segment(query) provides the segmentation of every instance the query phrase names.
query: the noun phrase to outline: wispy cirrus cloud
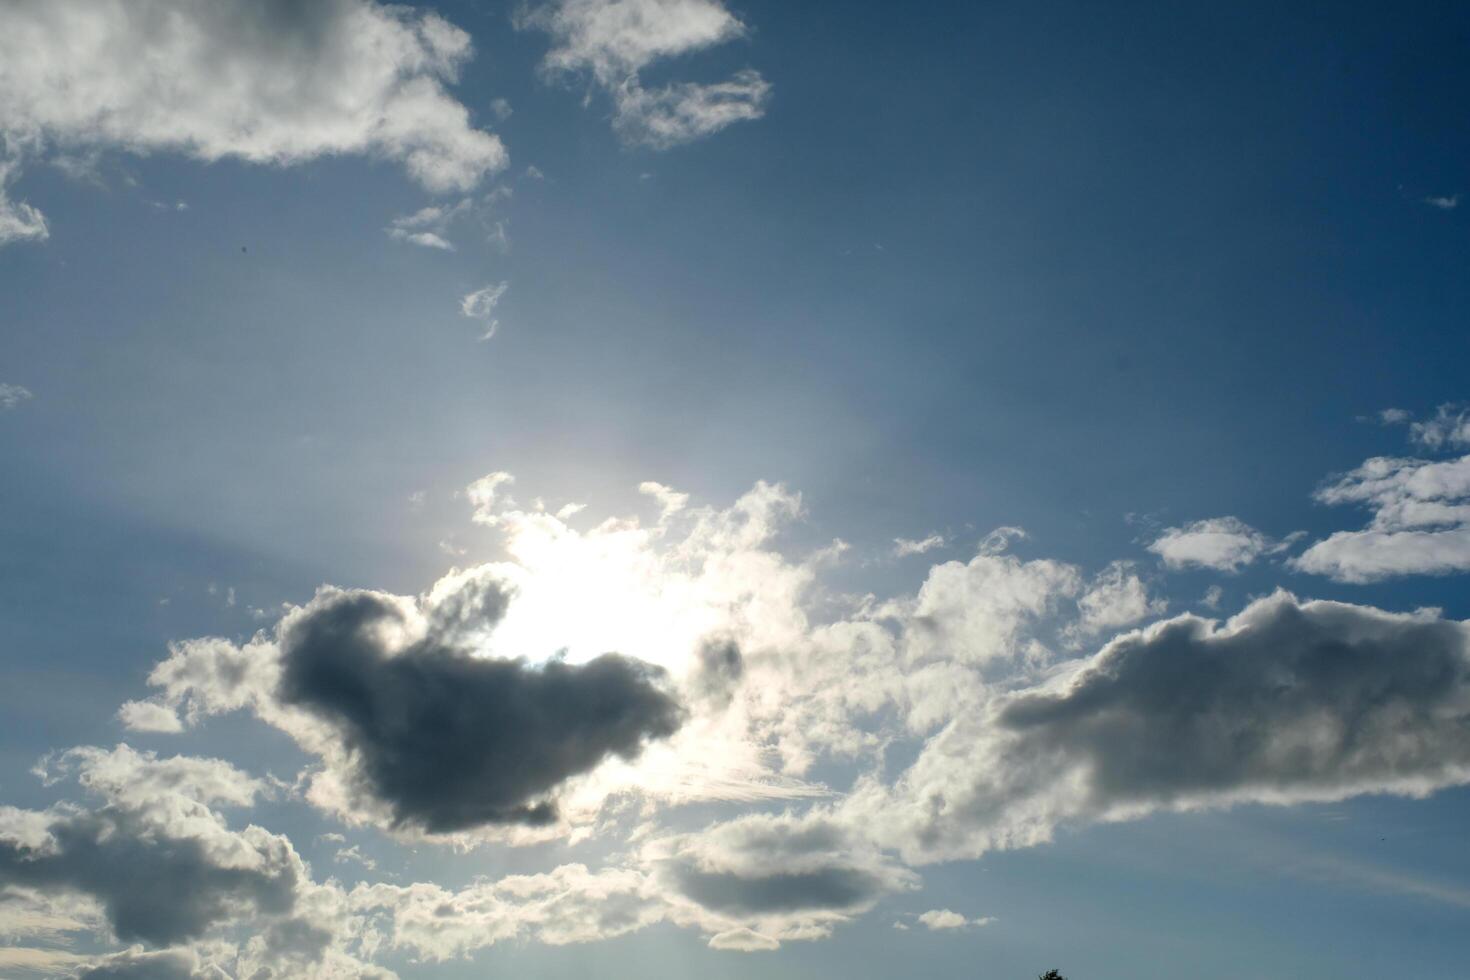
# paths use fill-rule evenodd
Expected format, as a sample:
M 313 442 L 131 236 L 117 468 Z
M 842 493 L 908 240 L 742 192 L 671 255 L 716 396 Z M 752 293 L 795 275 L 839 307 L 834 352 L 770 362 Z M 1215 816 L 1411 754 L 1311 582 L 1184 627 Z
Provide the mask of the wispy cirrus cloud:
M 34 397 L 33 393 L 27 388 L 18 384 L 6 383 L 0 383 L 0 410 L 8 410 L 13 409 Z
M 460 305 L 461 316 L 482 322 L 483 332 L 479 339 L 483 341 L 493 339 L 499 327 L 499 320 L 496 314 L 496 310 L 502 298 L 509 288 L 509 282 L 501 282 L 488 285 L 463 296 Z
M 719 0 L 551 0 L 528 7 L 517 19 L 518 26 L 548 32 L 554 45 L 544 59 L 544 68 L 553 75 L 587 75 L 613 100 L 613 127 L 626 142 L 662 150 L 715 133 L 736 122 L 758 119 L 764 114 L 772 86 L 757 72 L 747 68 L 718 83 L 672 82 L 652 89 L 642 84 L 641 72 L 657 61 L 698 51 L 746 36 L 749 29 Z

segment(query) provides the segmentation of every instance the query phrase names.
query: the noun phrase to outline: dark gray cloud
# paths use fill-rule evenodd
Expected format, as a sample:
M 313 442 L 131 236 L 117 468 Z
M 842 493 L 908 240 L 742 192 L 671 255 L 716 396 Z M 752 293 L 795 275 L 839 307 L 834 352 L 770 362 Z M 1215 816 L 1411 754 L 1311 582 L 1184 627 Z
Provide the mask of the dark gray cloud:
M 744 673 L 744 661 L 737 642 L 727 638 L 706 640 L 696 652 L 695 666 L 691 676 L 690 689 L 693 696 L 726 707 L 731 701 Z
M 195 980 L 202 977 L 217 977 L 221 975 L 214 971 L 201 973 L 197 959 L 192 953 L 181 951 L 163 951 L 154 953 L 129 951 L 114 955 L 73 975 L 73 980 Z
M 1430 611 L 1400 615 L 1366 606 L 1301 600 L 1281 591 L 1254 603 L 1224 625 L 1187 614 L 1118 638 L 1063 679 L 996 698 L 989 706 L 958 718 L 932 740 L 892 790 L 855 796 L 843 809 L 848 822 L 871 830 L 911 862 L 950 860 L 1046 842 L 1060 823 L 1135 818 L 1160 809 L 1185 810 L 1250 802 L 1283 805 L 1383 792 L 1417 796 L 1470 781 L 1470 627 Z
M 889 883 L 876 874 L 856 868 L 832 867 L 793 873 L 776 872 L 757 877 L 750 877 L 730 872 L 705 871 L 686 866 L 675 869 L 674 880 L 681 893 L 707 909 L 736 916 L 759 916 L 816 909 L 842 910 L 865 908 L 890 889 Z
M 1204 621 L 1188 616 L 1111 644 L 1064 692 L 1024 694 L 998 712 L 998 724 L 1020 736 L 1011 752 L 1023 757 L 1064 760 L 1088 773 L 1086 786 L 1099 804 L 1168 803 L 1198 794 L 1275 791 L 1291 793 L 1417 779 L 1438 783 L 1462 778 L 1470 764 L 1470 662 L 1463 625 L 1436 618 L 1393 617 L 1358 606 L 1273 600 L 1252 608 L 1235 630 L 1215 631 Z
M 492 823 L 548 823 L 558 814 L 548 794 L 568 778 L 589 771 L 609 757 L 635 758 L 648 740 L 672 735 L 682 721 L 681 707 L 659 687 L 659 669 L 618 654 L 607 654 L 581 665 L 553 662 L 536 668 L 515 660 L 476 658 L 438 632 L 398 650 L 388 636 L 403 623 L 403 609 L 375 592 L 344 592 L 325 595 L 282 629 L 280 699 L 328 722 L 346 745 L 361 787 L 390 806 L 396 823 L 444 833 Z M 480 596 L 474 606 L 497 613 L 503 606 Z
M 917 878 L 891 861 L 863 837 L 819 812 L 798 816 L 789 813 L 781 815 L 754 814 L 711 826 L 702 831 L 658 842 L 649 849 L 665 892 L 699 909 L 693 918 L 712 934 L 723 934 L 734 928 L 753 927 L 768 941 L 825 931 L 873 907 L 885 895 L 915 887 Z
M 235 865 L 225 863 L 203 838 L 171 836 L 127 813 L 107 806 L 96 812 L 77 811 L 56 816 L 46 828 L 50 839 L 44 847 L 31 847 L 17 839 L 0 838 L 0 884 L 84 893 L 99 901 L 117 938 L 163 946 L 199 937 L 211 926 L 248 907 L 267 913 L 288 912 L 294 901 L 297 876 L 294 864 L 284 860 Z

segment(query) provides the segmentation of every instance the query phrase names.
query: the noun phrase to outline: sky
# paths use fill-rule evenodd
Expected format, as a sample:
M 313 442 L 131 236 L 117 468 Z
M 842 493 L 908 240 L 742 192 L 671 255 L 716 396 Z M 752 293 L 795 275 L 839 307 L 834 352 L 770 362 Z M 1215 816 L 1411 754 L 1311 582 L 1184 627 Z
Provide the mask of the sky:
M 0 0 L 0 977 L 191 980 L 960 976 L 1356 978 L 1463 973 L 1470 911 L 1470 601 L 1470 276 L 1468 9 L 1448 3 L 804 3 L 710 0 L 444 0 Z

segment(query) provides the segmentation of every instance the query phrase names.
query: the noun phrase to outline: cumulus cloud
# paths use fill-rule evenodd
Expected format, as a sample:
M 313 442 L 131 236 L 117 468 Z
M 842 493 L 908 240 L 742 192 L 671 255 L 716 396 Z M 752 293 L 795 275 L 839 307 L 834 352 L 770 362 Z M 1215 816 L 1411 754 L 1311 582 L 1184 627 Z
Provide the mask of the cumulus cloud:
M 402 646 L 387 638 L 404 633 L 414 613 L 393 600 L 371 593 L 341 593 L 322 597 L 282 626 L 280 700 L 318 715 L 335 728 L 355 766 L 353 775 L 376 797 L 390 804 L 395 823 L 418 825 L 431 832 L 458 830 L 486 823 L 547 823 L 557 816 L 548 794 L 567 778 L 591 770 L 609 756 L 635 757 L 646 740 L 672 735 L 681 721 L 678 704 L 656 686 L 657 670 L 630 658 L 610 653 L 578 666 L 553 661 L 537 669 L 516 661 L 477 658 L 433 635 Z
M 1424 203 L 1439 210 L 1449 211 L 1457 208 L 1461 201 L 1461 195 L 1457 193 L 1446 195 L 1431 195 L 1423 198 Z
M 1162 615 L 1168 606 L 1166 600 L 1150 598 L 1145 582 L 1134 572 L 1131 562 L 1113 562 L 1094 578 L 1085 592 L 1078 599 L 1079 617 L 1070 630 L 1073 641 L 1079 644 L 1084 638 L 1133 624 L 1148 617 Z
M 205 161 L 235 158 L 262 164 L 289 165 L 329 155 L 366 154 L 400 162 L 414 179 L 431 191 L 466 190 L 507 163 L 499 138 L 474 126 L 468 110 L 445 89 L 473 52 L 469 36 L 437 15 L 367 0 L 324 0 L 318 3 L 157 0 L 123 3 L 82 0 L 18 0 L 0 6 L 0 135 L 14 152 L 34 154 L 115 148 L 132 153 L 177 152 Z M 45 220 L 31 205 L 10 203 L 0 192 L 0 239 L 45 238 Z
M 1276 804 L 1332 800 L 1381 791 L 1417 797 L 1470 779 L 1470 627 L 1434 613 L 1396 614 L 1364 606 L 1297 599 L 1284 591 L 1252 604 L 1223 625 L 1186 614 L 1119 638 L 1073 668 L 1037 686 L 996 696 L 983 710 L 957 718 L 932 740 L 893 787 L 864 786 L 844 804 L 846 818 L 914 861 L 946 860 L 1045 842 L 1062 823 L 1136 818 L 1157 810 L 1187 810 L 1249 802 Z
M 1182 615 L 1115 638 L 1081 659 L 1074 647 L 1164 612 L 1134 565 L 1115 563 L 1092 575 L 1073 565 L 1006 554 L 1004 533 L 969 560 L 935 564 L 914 592 L 885 599 L 828 592 L 819 578 L 830 546 L 788 555 L 785 528 L 804 514 L 799 494 L 762 482 L 727 507 L 704 506 L 660 483 L 637 488 L 656 503 L 656 516 L 593 518 L 569 501 L 517 503 L 510 474 L 494 472 L 464 490 L 473 520 L 500 540 L 505 561 L 450 571 L 419 596 L 327 588 L 245 643 L 209 637 L 176 643 L 150 676 L 154 696 L 123 706 L 123 721 L 146 731 L 188 730 L 208 715 L 244 710 L 292 737 L 313 761 L 295 780 L 256 779 L 220 761 L 85 748 L 50 756 L 36 770 L 51 784 L 74 779 L 99 805 L 0 810 L 0 930 L 38 939 L 21 955 L 52 970 L 186 968 L 202 976 L 391 977 L 367 962 L 389 953 L 426 963 L 464 958 L 498 942 L 589 943 L 661 924 L 697 931 L 713 949 L 752 952 L 823 937 L 919 885 L 913 866 L 1046 842 L 1058 827 L 1248 802 L 1286 804 L 1379 792 L 1417 796 L 1470 781 L 1470 627 L 1430 611 L 1408 614 L 1274 594 L 1224 622 Z M 329 868 L 352 862 L 356 885 L 316 881 L 287 840 L 254 826 L 235 830 L 219 812 L 287 792 L 349 822 L 386 828 L 393 843 L 526 843 L 617 836 L 600 866 L 566 862 L 545 872 L 443 884 L 375 880 L 375 868 L 341 835 L 323 835 Z M 782 801 L 784 812 L 719 810 L 702 830 L 662 820 L 667 805 Z M 36 952 L 80 932 L 153 947 L 98 956 Z M 900 918 L 906 929 L 974 929 L 991 921 L 942 908 Z M 812 773 L 856 773 L 853 784 L 808 783 Z
M 1366 506 L 1374 511 L 1369 525 L 1361 530 L 1337 532 L 1311 546 L 1291 562 L 1295 569 L 1351 583 L 1365 583 L 1411 574 L 1446 574 L 1470 569 L 1470 455 L 1451 460 L 1432 461 L 1408 458 L 1376 457 L 1318 490 L 1315 499 L 1324 504 Z
M 1280 542 L 1275 541 L 1236 518 L 1227 516 L 1202 520 L 1179 527 L 1167 528 L 1147 549 L 1160 556 L 1166 566 L 1172 569 L 1198 567 L 1233 573 L 1264 555 L 1278 553 L 1288 547 L 1299 537 L 1295 534 Z
M 985 917 L 972 919 L 948 909 L 935 909 L 927 911 L 916 916 L 916 921 L 931 931 L 951 931 L 986 926 L 995 921 L 993 917 Z
M 904 610 L 905 647 L 909 660 L 944 659 L 976 664 L 1013 658 L 1021 649 L 1019 639 L 1027 625 L 1055 610 L 1061 599 L 1078 594 L 1082 584 L 1081 572 L 1074 566 L 1046 559 L 1026 562 L 1010 555 L 984 552 L 967 562 L 949 561 L 931 568 L 912 605 Z
M 163 705 L 148 701 L 127 701 L 119 708 L 118 718 L 127 730 L 139 732 L 166 733 L 177 733 L 183 730 L 182 723 L 174 711 Z
M 748 29 L 718 0 L 550 0 L 525 10 L 517 19 L 518 27 L 539 29 L 551 35 L 553 46 L 544 59 L 544 68 L 553 75 L 588 76 L 613 99 L 615 129 L 626 142 L 663 150 L 716 132 L 735 122 L 762 117 L 772 87 L 753 69 L 740 70 L 726 81 L 713 83 L 673 82 L 657 88 L 647 88 L 639 76 L 653 62 L 718 45 L 745 36 Z
M 84 895 L 99 904 L 113 935 L 121 940 L 166 945 L 199 937 L 211 927 L 249 908 L 271 913 L 290 911 L 302 867 L 288 841 L 254 826 L 240 832 L 230 831 L 209 804 L 246 805 L 258 794 L 261 785 L 222 761 L 179 758 L 163 760 L 122 747 L 110 752 L 91 748 L 74 750 L 54 761 L 57 772 L 75 773 L 83 786 L 105 800 L 95 810 L 65 804 L 47 811 L 26 811 L 0 806 L 0 885 Z
M 649 741 L 673 734 L 683 718 L 678 703 L 660 684 L 661 672 L 653 666 L 611 652 L 577 665 L 554 661 L 536 667 L 515 659 L 475 656 L 466 644 L 477 631 L 492 628 L 505 609 L 507 593 L 490 572 L 457 575 L 424 603 L 376 592 L 323 590 L 311 603 L 286 615 L 273 637 L 239 647 L 220 640 L 180 645 L 152 674 L 168 710 L 183 707 L 189 717 L 249 707 L 323 758 L 326 767 L 313 785 L 314 800 L 353 819 L 371 819 L 389 826 L 441 833 L 490 824 L 548 824 L 558 817 L 554 791 L 569 778 L 590 771 L 609 758 L 633 759 Z
M 655 840 L 643 851 L 667 900 L 673 903 L 670 919 L 702 929 L 716 948 L 765 949 L 785 940 L 817 938 L 828 934 L 836 926 L 870 910 L 883 896 L 917 887 L 917 876 L 892 861 L 862 836 L 823 814 L 799 816 L 754 814 L 711 826 L 700 832 Z

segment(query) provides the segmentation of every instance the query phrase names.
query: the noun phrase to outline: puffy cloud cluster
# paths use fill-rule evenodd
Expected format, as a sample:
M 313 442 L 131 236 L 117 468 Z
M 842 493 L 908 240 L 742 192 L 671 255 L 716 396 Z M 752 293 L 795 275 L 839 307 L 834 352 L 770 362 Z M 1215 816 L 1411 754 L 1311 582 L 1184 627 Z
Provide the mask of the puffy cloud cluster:
M 7 886 L 77 893 L 95 900 L 117 939 L 164 945 L 199 937 L 212 925 L 237 915 L 242 906 L 277 913 L 290 909 L 301 867 L 289 842 L 254 826 L 240 833 L 230 832 L 209 804 L 249 805 L 262 787 L 226 763 L 215 760 L 180 759 L 160 760 L 133 752 L 124 746 L 111 753 L 91 748 L 74 750 L 55 761 L 63 771 L 75 771 L 82 785 L 107 800 L 104 806 L 92 810 L 63 804 L 47 812 L 0 809 L 0 882 Z
M 1019 529 L 994 532 L 972 558 L 933 565 L 913 593 L 884 600 L 824 590 L 820 571 L 844 554 L 835 544 L 793 559 L 780 547 L 784 529 L 804 512 L 799 495 L 763 482 L 725 508 L 692 505 L 687 495 L 646 482 L 653 518 L 590 519 L 579 504 L 517 503 L 512 477 L 495 472 L 465 488 L 474 521 L 497 535 L 507 560 L 452 571 L 418 597 L 326 588 L 246 643 L 209 638 L 178 642 L 149 678 L 157 693 L 119 712 L 129 727 L 158 733 L 186 731 L 210 715 L 242 710 L 289 734 L 316 762 L 293 784 L 256 780 L 221 762 L 81 748 L 46 761 L 46 778 L 74 777 L 104 805 L 4 812 L 0 928 L 47 939 L 25 949 L 60 972 L 90 969 L 198 976 L 360 977 L 385 952 L 439 963 L 503 942 L 588 943 L 664 923 L 697 931 L 715 949 L 755 952 L 823 936 L 920 886 L 914 866 L 1046 842 L 1059 827 L 1242 803 L 1289 804 L 1380 792 L 1419 796 L 1470 780 L 1470 627 L 1427 610 L 1409 615 L 1276 593 L 1222 623 L 1185 614 L 1121 635 L 1081 658 L 1076 648 L 1164 612 L 1134 565 L 1117 561 L 1092 576 L 1068 563 L 1009 554 Z M 376 879 L 375 852 L 329 834 L 362 879 L 353 887 L 317 882 L 286 840 L 255 827 L 233 831 L 214 808 L 247 805 L 278 787 L 349 823 L 381 827 L 389 837 L 465 846 L 623 836 L 600 868 L 581 862 L 463 885 Z M 754 805 L 775 799 L 787 809 L 730 812 L 698 831 L 664 825 L 665 808 L 696 801 Z M 180 879 L 187 910 L 130 897 L 141 865 Z M 145 946 L 97 959 L 54 947 L 83 930 Z M 897 924 L 941 933 L 991 922 L 935 908 Z M 813 784 L 810 773 L 856 772 L 847 786 Z
M 610 757 L 635 759 L 647 741 L 672 735 L 683 719 L 678 702 L 661 685 L 662 670 L 611 652 L 577 665 L 556 661 L 536 666 L 522 660 L 472 655 L 467 638 L 496 624 L 510 599 L 506 587 L 489 568 L 459 575 L 423 602 L 377 592 L 324 590 L 311 602 L 285 616 L 271 636 L 238 647 L 220 639 L 180 644 L 150 679 L 164 690 L 159 700 L 126 704 L 124 720 L 143 718 L 151 730 L 164 729 L 152 716 L 182 710 L 190 718 L 248 707 L 322 758 L 324 765 L 312 783 L 313 800 L 354 820 L 371 820 L 387 826 L 440 834 L 498 824 L 546 825 L 557 820 L 556 790 L 572 777 L 588 773 Z
M 1311 546 L 1292 562 L 1297 570 L 1329 576 L 1343 582 L 1364 583 L 1410 574 L 1446 574 L 1470 569 L 1470 455 L 1455 459 L 1434 461 L 1399 457 L 1376 457 L 1318 490 L 1315 499 L 1325 504 L 1367 506 L 1374 512 L 1370 523 L 1364 529 L 1337 532 Z
M 523 11 L 518 24 L 550 33 L 554 44 L 543 65 L 552 74 L 588 75 L 614 102 L 614 127 L 626 142 L 664 149 L 711 134 L 735 122 L 761 118 L 772 88 L 758 72 L 745 68 L 721 83 L 674 82 L 652 89 L 642 84 L 640 73 L 656 61 L 707 48 L 745 36 L 747 29 L 719 0 L 550 0 Z
M 32 206 L 6 198 L 5 189 L 19 157 L 51 148 L 66 151 L 116 149 L 137 153 L 173 151 L 208 161 L 231 158 L 269 164 L 292 164 L 328 155 L 369 154 L 400 162 L 412 177 L 431 191 L 465 190 L 507 163 L 501 140 L 473 125 L 468 109 L 445 90 L 472 52 L 469 35 L 436 15 L 369 0 L 266 0 L 248 3 L 228 0 L 16 0 L 0 6 L 0 142 L 9 150 L 0 166 L 0 241 L 47 237 L 46 219 Z
M 1117 638 L 1095 655 L 1036 685 L 995 696 L 982 709 L 956 718 L 925 746 L 915 764 L 890 787 L 871 780 L 843 803 L 843 816 L 916 862 L 956 859 L 1045 842 L 1062 823 L 1132 819 L 1159 810 L 1186 810 L 1248 802 L 1275 804 L 1333 800 L 1380 791 L 1420 797 L 1442 787 L 1470 782 L 1470 627 L 1432 612 L 1396 614 L 1350 604 L 1299 601 L 1285 592 L 1257 601 L 1222 626 L 1187 614 Z
M 232 830 L 216 807 L 249 807 L 268 786 L 220 760 L 180 757 L 162 759 L 121 746 L 113 750 L 84 747 L 44 760 L 37 770 L 50 782 L 72 777 L 98 802 L 90 807 L 65 802 L 42 812 L 0 806 L 0 907 L 8 936 L 34 944 L 10 949 L 2 962 L 54 975 L 89 977 L 256 977 L 313 976 L 325 979 L 390 976 L 352 957 L 330 918 L 322 915 L 322 895 L 333 891 L 311 883 L 308 869 L 287 838 L 255 826 Z M 74 933 L 91 933 L 101 939 L 139 944 L 117 953 L 91 957 L 57 947 Z

